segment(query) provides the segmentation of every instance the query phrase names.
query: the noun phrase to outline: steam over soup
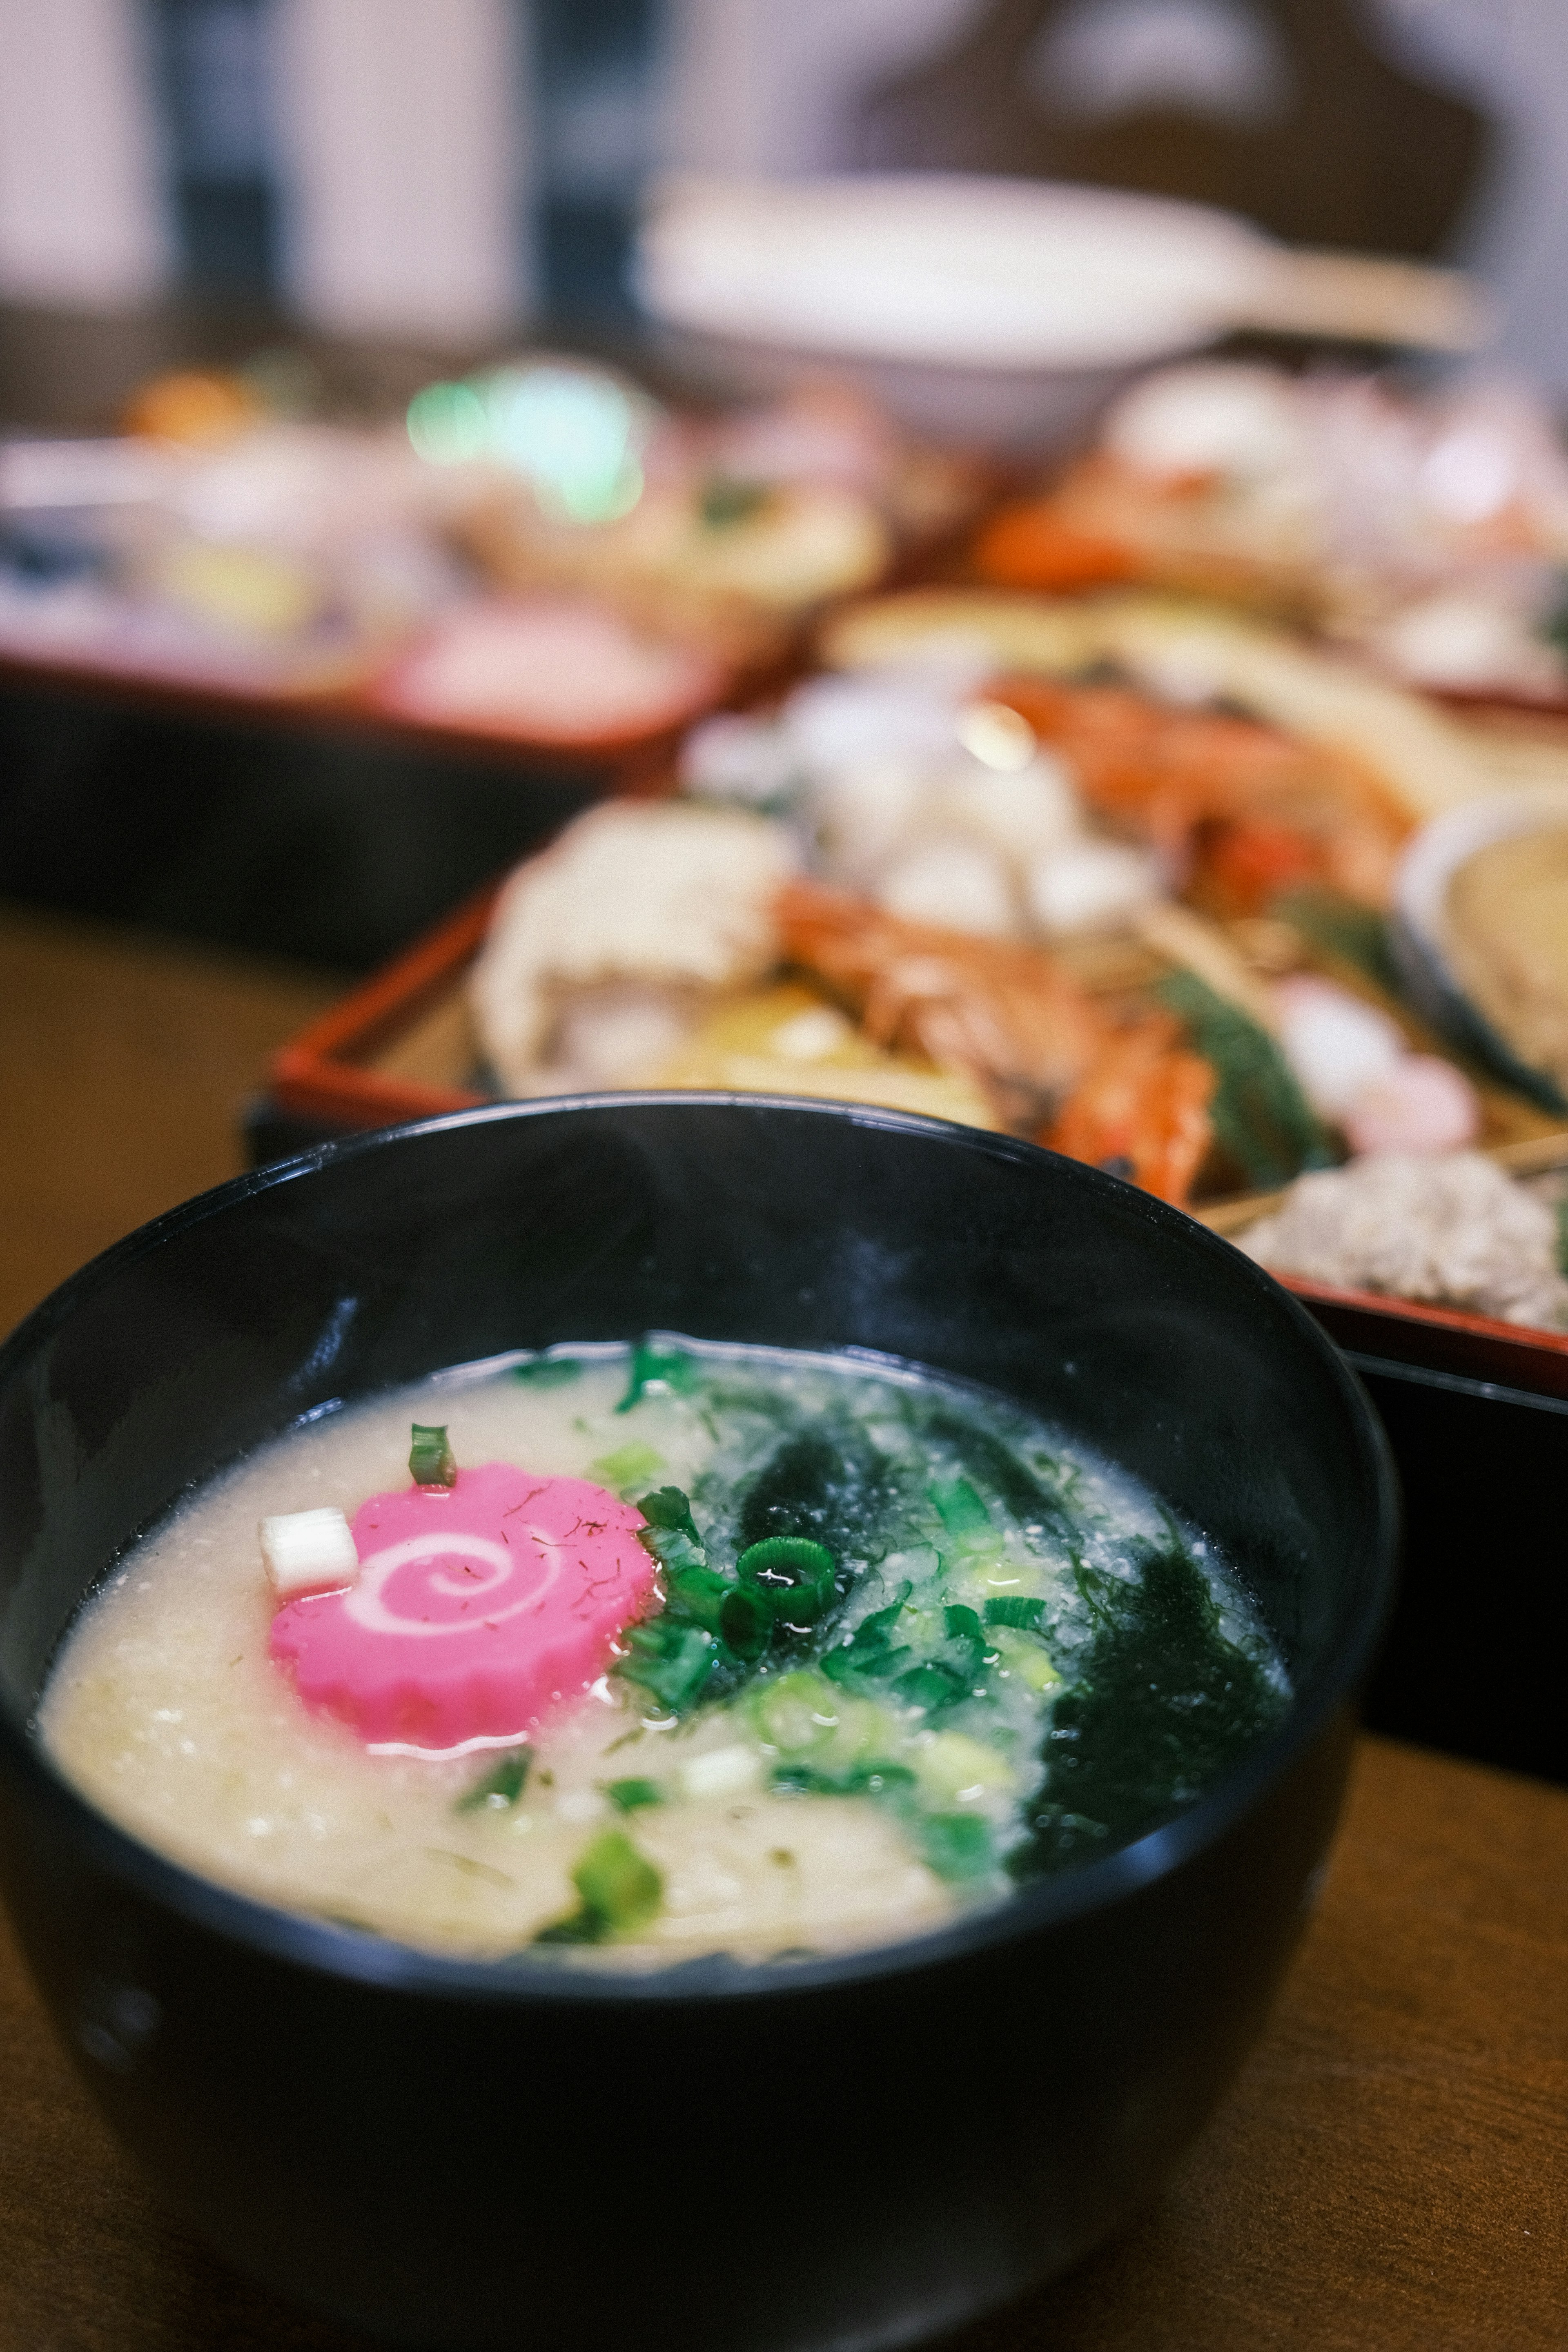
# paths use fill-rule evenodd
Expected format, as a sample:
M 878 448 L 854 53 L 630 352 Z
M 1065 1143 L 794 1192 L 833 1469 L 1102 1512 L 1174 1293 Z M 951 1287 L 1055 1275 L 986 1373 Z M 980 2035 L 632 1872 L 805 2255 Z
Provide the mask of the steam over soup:
M 1003 1401 L 927 1373 L 841 1359 L 658 1339 L 463 1369 L 292 1432 L 215 1483 L 123 1558 L 69 1636 L 44 1698 L 40 1733 L 61 1769 L 109 1816 L 181 1863 L 257 1897 L 443 1951 L 489 1958 L 536 1946 L 647 1964 L 717 1948 L 754 1956 L 883 1943 L 1005 1897 L 1018 1882 L 1109 1853 L 1188 1806 L 1283 1713 L 1289 1689 L 1281 1663 L 1234 1575 L 1146 1489 Z

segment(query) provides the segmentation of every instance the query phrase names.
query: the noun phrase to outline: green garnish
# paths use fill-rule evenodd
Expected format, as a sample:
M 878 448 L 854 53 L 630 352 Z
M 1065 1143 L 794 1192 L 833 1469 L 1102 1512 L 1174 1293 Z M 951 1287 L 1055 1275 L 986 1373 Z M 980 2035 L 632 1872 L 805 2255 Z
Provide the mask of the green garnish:
M 710 528 L 725 528 L 749 519 L 768 502 L 773 491 L 768 484 L 717 474 L 707 477 L 700 495 L 700 512 L 703 524 Z
M 787 1623 L 810 1624 L 821 1617 L 837 1596 L 834 1556 L 824 1545 L 805 1537 L 782 1536 L 763 1538 L 742 1549 L 735 1566 L 738 1578 L 765 1602 L 774 1616 Z
M 548 1389 L 564 1385 L 576 1381 L 582 1375 L 583 1364 L 577 1358 L 548 1356 L 536 1358 L 512 1367 L 511 1377 L 520 1383 L 541 1389 Z
M 534 1940 L 540 1944 L 603 1942 L 616 1935 L 635 1931 L 657 1915 L 662 1902 L 663 1884 L 659 1872 L 639 1853 L 623 1831 L 613 1829 L 603 1832 L 586 1850 L 571 1875 L 581 1900 L 578 1911 L 542 1930 Z
M 970 1696 L 972 1688 L 966 1677 L 939 1660 L 926 1660 L 898 1677 L 892 1687 L 896 1695 L 908 1705 L 924 1709 L 928 1715 L 935 1715 Z
M 703 1378 L 701 1364 L 683 1351 L 647 1339 L 637 1343 L 633 1350 L 627 1391 L 614 1409 L 620 1414 L 630 1411 L 650 1389 L 662 1393 L 687 1394 L 700 1386 Z
M 1192 973 L 1182 970 L 1167 975 L 1154 989 L 1158 999 L 1183 1022 L 1197 1052 L 1214 1069 L 1218 1084 L 1208 1110 L 1215 1138 L 1254 1189 L 1275 1189 L 1305 1171 L 1334 1165 L 1338 1158 L 1327 1131 L 1309 1104 L 1279 1045 L 1268 1032 Z
M 603 1792 L 620 1811 L 628 1812 L 642 1808 L 660 1804 L 663 1801 L 663 1792 L 658 1783 L 647 1778 L 629 1777 L 604 1784 Z
M 928 1493 L 949 1535 L 961 1543 L 975 1538 L 985 1538 L 994 1533 L 990 1513 L 973 1484 L 966 1478 L 961 1477 L 933 1486 Z
M 460 1813 L 484 1809 L 502 1811 L 514 1804 L 524 1790 L 532 1759 L 531 1748 L 526 1746 L 508 1751 L 457 1801 L 454 1809 Z
M 721 1662 L 721 1654 L 711 1633 L 668 1613 L 633 1627 L 626 1636 L 629 1654 L 619 1665 L 620 1675 L 641 1687 L 664 1708 L 678 1712 L 690 1704 Z
M 410 1476 L 416 1485 L 451 1488 L 456 1483 L 458 1467 L 448 1442 L 447 1425 L 425 1425 L 412 1423 L 412 1442 L 408 1463 Z
M 589 1475 L 595 1483 L 618 1492 L 647 1481 L 663 1467 L 663 1458 L 652 1446 L 642 1441 L 633 1441 L 589 1465 Z
M 993 1842 L 990 1824 L 983 1815 L 964 1812 L 947 1812 L 928 1816 L 921 1826 L 921 1844 L 924 1860 L 936 1874 L 947 1880 L 962 1881 L 983 1876 L 994 1867 Z
M 728 1649 L 737 1657 L 750 1664 L 760 1658 L 770 1643 L 775 1622 L 772 1608 L 756 1592 L 731 1586 L 727 1591 L 719 1613 L 718 1629 Z
M 903 1800 L 917 1787 L 917 1776 L 911 1769 L 891 1761 L 878 1760 L 856 1763 L 838 1774 L 798 1762 L 775 1766 L 770 1777 L 770 1786 L 775 1793 L 841 1796 L 862 1795 Z
M 1046 1604 L 1043 1599 L 1018 1595 L 993 1597 L 985 1601 L 984 1612 L 985 1624 L 1032 1632 L 1039 1632 Z
M 691 1515 L 689 1499 L 681 1488 L 667 1486 L 641 1496 L 636 1506 L 647 1524 L 638 1533 L 641 1543 L 661 1565 L 672 1570 L 707 1567 L 707 1551 Z
M 1067 1483 L 1055 1465 L 1050 1474 L 1028 1467 L 1004 1441 L 952 1414 L 938 1413 L 929 1423 L 930 1435 L 952 1446 L 970 1475 L 991 1487 L 1021 1527 L 1039 1526 L 1063 1541 L 1070 1540 L 1077 1532 L 1073 1516 L 1062 1489 Z

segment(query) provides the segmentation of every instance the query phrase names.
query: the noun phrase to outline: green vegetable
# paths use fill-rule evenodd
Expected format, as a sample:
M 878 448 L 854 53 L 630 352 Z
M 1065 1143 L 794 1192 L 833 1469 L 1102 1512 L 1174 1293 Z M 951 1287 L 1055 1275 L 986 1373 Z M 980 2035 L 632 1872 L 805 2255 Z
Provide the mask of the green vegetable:
M 1288 1703 L 1257 1662 L 1220 1632 L 1218 1610 L 1202 1570 L 1177 1539 L 1135 1548 L 1141 1574 L 1131 1582 L 1079 1567 L 1078 1580 L 1097 1627 L 1074 1684 L 1056 1702 L 1043 1752 L 1047 1777 L 1031 1818 L 1032 1839 L 1010 1864 L 1022 1877 L 1047 1872 L 1081 1858 L 1087 1843 L 1123 1844 L 1168 1821 L 1215 1781 L 1279 1719 Z
M 717 474 L 707 477 L 702 486 L 699 505 L 703 525 L 721 530 L 749 519 L 768 502 L 772 493 L 770 485 Z
M 458 1473 L 457 1465 L 447 1440 L 447 1426 L 413 1423 L 411 1449 L 408 1463 L 410 1477 L 420 1486 L 453 1487 Z
M 718 1629 L 727 1647 L 739 1658 L 749 1663 L 760 1658 L 770 1643 L 775 1622 L 772 1606 L 756 1592 L 728 1586 L 719 1613 Z
M 1382 913 L 1326 887 L 1306 884 L 1274 897 L 1269 905 L 1270 915 L 1289 923 L 1318 949 L 1359 971 L 1386 994 L 1399 997 L 1403 983 L 1390 947 L 1388 920 Z
M 1154 990 L 1163 1003 L 1182 1020 L 1197 1052 L 1212 1066 L 1219 1083 L 1208 1108 L 1215 1137 L 1254 1189 L 1273 1189 L 1306 1171 L 1331 1166 L 1338 1157 L 1325 1128 L 1311 1109 L 1278 1044 L 1264 1029 L 1191 972 L 1171 972 Z
M 692 1566 L 671 1572 L 668 1580 L 670 1611 L 689 1617 L 710 1632 L 719 1632 L 725 1603 L 734 1595 L 735 1587 L 719 1572 L 703 1566 Z
M 1019 1595 L 993 1597 L 985 1601 L 984 1613 L 986 1625 L 1029 1631 L 1039 1631 L 1046 1605 L 1043 1599 Z
M 1556 1256 L 1559 1270 L 1568 1277 L 1568 1191 L 1564 1191 L 1556 1206 Z
M 539 1357 L 513 1366 L 511 1377 L 518 1382 L 539 1389 L 549 1389 L 572 1383 L 581 1377 L 583 1365 L 580 1360 L 568 1357 Z
M 955 1663 L 967 1685 L 972 1685 L 983 1668 L 987 1644 L 979 1616 L 972 1608 L 961 1604 L 946 1606 L 943 1614 L 948 1646 L 955 1654 Z
M 503 1810 L 514 1804 L 524 1790 L 532 1759 L 531 1749 L 525 1746 L 508 1751 L 456 1801 L 455 1810 L 463 1812 L 483 1809 Z
M 904 1800 L 917 1788 L 917 1776 L 910 1769 L 889 1760 L 860 1761 L 836 1774 L 799 1762 L 777 1765 L 770 1777 L 770 1786 L 775 1792 L 786 1794 L 862 1795 Z
M 930 1487 L 929 1496 L 950 1536 L 968 1547 L 975 1538 L 989 1538 L 994 1532 L 989 1510 L 969 1479 L 962 1477 Z
M 722 1655 L 710 1633 L 668 1615 L 632 1627 L 626 1637 L 630 1654 L 619 1664 L 619 1675 L 646 1691 L 663 1706 L 676 1712 L 689 1706 L 709 1680 Z
M 679 1349 L 645 1338 L 633 1349 L 627 1391 L 616 1407 L 616 1412 L 627 1412 L 651 1390 L 660 1393 L 688 1394 L 701 1384 L 702 1368 L 695 1359 Z
M 664 1466 L 663 1458 L 652 1446 L 642 1441 L 633 1441 L 591 1464 L 589 1475 L 596 1483 L 621 1492 L 650 1478 Z
M 622 1830 L 605 1831 L 589 1845 L 572 1874 L 581 1903 L 577 1912 L 542 1930 L 535 1939 L 539 1943 L 595 1943 L 637 1929 L 657 1915 L 663 1898 L 663 1881 L 658 1872 L 637 1849 Z
M 922 1707 L 930 1716 L 939 1713 L 969 1696 L 971 1686 L 966 1677 L 941 1661 L 926 1660 L 900 1675 L 893 1685 L 894 1693 L 908 1705 Z
M 628 1812 L 637 1809 L 658 1804 L 663 1801 L 662 1790 L 658 1783 L 647 1778 L 627 1777 L 604 1785 L 604 1793 L 620 1811 Z
M 984 1875 L 994 1866 L 991 1826 L 984 1815 L 956 1811 L 929 1815 L 921 1825 L 921 1843 L 923 1858 L 934 1873 L 946 1880 L 962 1881 Z
M 1058 1480 L 1026 1466 L 1005 1442 L 953 1414 L 938 1412 L 928 1424 L 930 1436 L 952 1447 L 971 1476 L 994 1491 L 1014 1518 L 1023 1527 L 1039 1525 L 1060 1540 L 1068 1541 L 1077 1534 L 1075 1518 Z
M 690 1513 L 689 1499 L 682 1490 L 671 1485 L 644 1495 L 636 1505 L 647 1523 L 639 1532 L 639 1540 L 659 1562 L 673 1570 L 706 1567 L 707 1550 Z
M 831 1424 L 831 1433 L 819 1425 L 784 1440 L 762 1468 L 744 1496 L 737 1536 L 742 1549 L 772 1537 L 810 1538 L 824 1547 L 837 1560 L 879 1558 L 889 1546 L 887 1522 L 898 1496 L 889 1464 L 862 1431 L 847 1421 Z
M 816 1623 L 837 1597 L 834 1557 L 825 1546 L 806 1537 L 771 1537 L 752 1543 L 742 1552 L 736 1564 L 738 1578 L 765 1601 L 775 1617 L 789 1624 Z

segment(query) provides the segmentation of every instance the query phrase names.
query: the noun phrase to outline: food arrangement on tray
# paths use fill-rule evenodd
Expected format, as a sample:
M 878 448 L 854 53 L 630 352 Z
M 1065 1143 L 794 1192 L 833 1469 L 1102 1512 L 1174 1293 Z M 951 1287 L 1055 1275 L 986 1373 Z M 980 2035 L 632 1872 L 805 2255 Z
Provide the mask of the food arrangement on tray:
M 1468 383 L 1421 397 L 1367 376 L 1295 375 L 1258 365 L 1203 362 L 1164 370 L 1141 381 L 1110 410 L 1093 449 L 1040 494 L 1002 509 L 981 531 L 973 554 L 979 575 L 1003 585 L 1057 590 L 1130 581 L 1228 599 L 1297 621 L 1353 649 L 1391 675 L 1428 688 L 1557 703 L 1568 695 L 1568 461 L 1544 404 L 1516 386 Z
M 845 605 L 820 632 L 822 668 L 766 705 L 707 719 L 686 738 L 676 799 L 601 805 L 516 873 L 487 915 L 470 914 L 408 993 L 390 1040 L 391 1006 L 291 1049 L 275 1073 L 281 1099 L 368 1123 L 395 1114 L 386 1090 L 424 1071 L 425 1096 L 401 1100 L 405 1116 L 492 1093 L 539 1095 L 625 1086 L 817 1094 L 925 1111 L 1032 1137 L 1239 1231 L 1297 1179 L 1337 1182 L 1340 1164 L 1456 1167 L 1435 1155 L 1502 1150 L 1568 1157 L 1568 1124 L 1546 1085 L 1527 1087 L 1440 1032 L 1412 1000 L 1395 952 L 1397 878 L 1429 824 L 1483 802 L 1493 782 L 1479 740 L 1409 694 L 1249 619 L 1141 594 L 1061 600 L 934 587 Z M 1556 1317 L 1555 1209 L 1521 1194 L 1529 1264 L 1458 1288 L 1401 1276 L 1476 1310 Z M 1363 1251 L 1339 1286 L 1384 1280 Z M 1252 1245 L 1284 1250 L 1277 1224 Z
M 873 585 L 911 549 L 971 520 L 986 482 L 976 465 L 921 448 L 862 397 L 824 389 L 710 418 L 674 413 L 612 370 L 542 354 L 424 388 L 396 425 L 337 424 L 303 412 L 297 373 L 277 368 L 158 379 L 133 402 L 118 439 L 0 443 L 0 659 L 258 698 L 333 695 L 375 715 L 496 739 L 575 748 L 666 735 L 790 653 L 804 625 L 827 599 Z

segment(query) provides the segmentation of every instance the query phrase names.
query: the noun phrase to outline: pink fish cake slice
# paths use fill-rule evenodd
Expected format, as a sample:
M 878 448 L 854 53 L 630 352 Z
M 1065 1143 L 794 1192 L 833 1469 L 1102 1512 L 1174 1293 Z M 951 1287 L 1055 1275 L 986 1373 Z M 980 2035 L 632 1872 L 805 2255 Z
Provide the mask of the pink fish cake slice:
M 638 1511 L 584 1479 L 535 1476 L 511 1465 L 494 1463 L 458 1473 L 451 1488 L 417 1487 L 371 1496 L 352 1521 L 360 1572 L 346 1589 L 292 1599 L 273 1617 L 269 1653 L 289 1668 L 305 1704 L 351 1724 L 369 1745 L 437 1754 L 526 1737 L 557 1703 L 585 1694 L 614 1662 L 616 1635 L 656 1605 L 655 1562 L 637 1538 L 644 1522 Z

